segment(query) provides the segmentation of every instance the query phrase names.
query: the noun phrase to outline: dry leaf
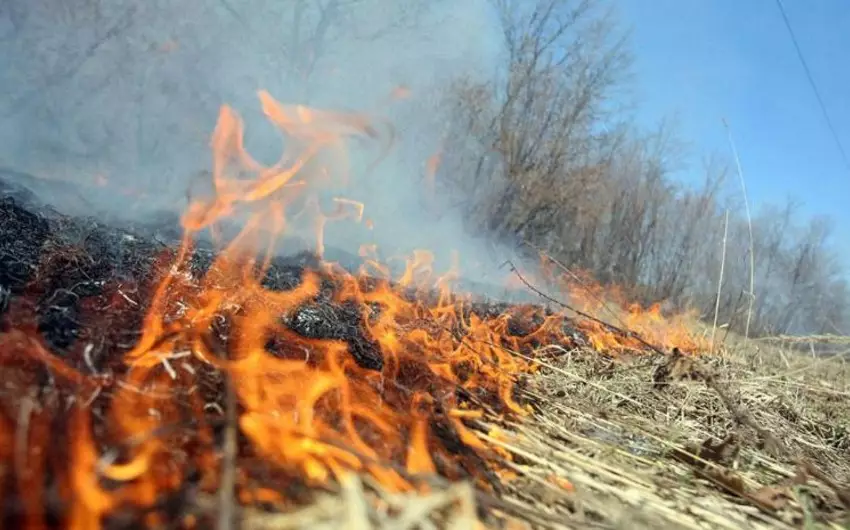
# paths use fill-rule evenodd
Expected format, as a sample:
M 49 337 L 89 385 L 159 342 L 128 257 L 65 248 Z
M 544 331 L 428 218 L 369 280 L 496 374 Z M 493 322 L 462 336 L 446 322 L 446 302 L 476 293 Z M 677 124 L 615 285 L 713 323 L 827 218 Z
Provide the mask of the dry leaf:
M 692 357 L 685 356 L 678 348 L 674 348 L 672 354 L 667 362 L 658 367 L 653 374 L 654 387 L 657 388 L 668 385 L 670 381 L 675 381 L 684 379 L 693 380 L 703 379 L 704 375 L 697 361 Z
M 724 467 L 720 467 L 716 465 L 730 462 L 737 456 L 739 449 L 734 434 L 731 433 L 719 443 L 714 443 L 710 440 L 704 441 L 699 448 L 689 447 L 684 450 L 679 450 L 673 455 L 679 460 L 689 464 L 694 468 L 696 475 L 710 481 L 727 492 L 749 501 L 764 510 L 771 511 L 779 510 L 786 506 L 791 497 L 790 488 L 795 485 L 805 484 L 808 478 L 807 469 L 800 468 L 794 476 L 772 486 L 762 486 L 751 493 L 746 486 L 744 479 L 739 475 Z
M 779 510 L 786 506 L 791 497 L 787 487 L 773 486 L 764 486 L 748 496 L 751 500 L 770 510 Z
M 798 473 L 808 474 L 824 483 L 832 489 L 840 502 L 850 511 L 850 489 L 839 484 L 813 464 L 807 460 L 803 460 L 801 464 L 802 468 Z
M 719 468 L 706 468 L 701 470 L 696 471 L 697 475 L 710 481 L 733 494 L 744 498 L 748 497 L 744 480 L 738 475 L 727 469 Z
M 764 486 L 747 496 L 752 501 L 766 509 L 775 511 L 784 508 L 791 498 L 791 487 L 805 484 L 808 479 L 808 474 L 805 468 L 799 468 L 794 476 L 782 481 L 778 484 L 773 486 Z
M 713 443 L 711 439 L 706 439 L 699 448 L 692 445 L 686 446 L 684 450 L 676 449 L 673 454 L 675 458 L 699 469 L 705 468 L 707 462 L 725 465 L 731 463 L 738 455 L 740 448 L 737 443 L 737 439 L 734 433 L 729 433 L 724 439 L 717 443 Z

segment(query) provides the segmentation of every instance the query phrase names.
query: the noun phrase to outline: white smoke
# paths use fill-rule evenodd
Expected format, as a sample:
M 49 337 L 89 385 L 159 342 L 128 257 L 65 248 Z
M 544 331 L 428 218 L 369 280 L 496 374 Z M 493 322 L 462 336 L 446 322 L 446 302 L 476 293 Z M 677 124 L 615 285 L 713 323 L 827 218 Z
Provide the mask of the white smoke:
M 423 179 L 426 162 L 441 146 L 443 116 L 439 104 L 448 85 L 460 76 L 487 78 L 495 70 L 500 40 L 488 1 L 356 0 L 320 2 L 263 0 L 72 0 L 60 3 L 49 0 L 9 0 L 0 9 L 0 78 L 6 90 L 0 100 L 0 166 L 32 174 L 42 179 L 66 181 L 82 186 L 85 201 L 75 203 L 71 197 L 50 197 L 57 209 L 87 209 L 89 213 L 144 220 L 162 210 L 180 211 L 186 204 L 186 191 L 199 173 L 211 166 L 209 139 L 221 104 L 234 106 L 246 122 L 246 146 L 257 159 L 273 163 L 282 147 L 279 134 L 261 113 L 256 91 L 264 89 L 281 102 L 381 114 L 394 125 L 397 137 L 392 150 L 373 173 L 362 174 L 368 160 L 378 152 L 373 148 L 354 155 L 353 184 L 346 195 L 363 203 L 375 229 L 329 227 L 327 244 L 355 253 L 360 243 L 374 243 L 387 255 L 403 255 L 418 247 L 434 251 L 438 270 L 447 268 L 452 251 L 459 252 L 462 272 L 478 281 L 497 283 L 508 273 L 498 267 L 511 254 L 465 232 L 458 215 L 433 216 Z M 389 103 L 389 95 L 400 85 L 409 88 L 410 99 Z M 324 39 L 309 40 L 326 26 Z M 300 5 L 303 24 L 294 24 Z M 308 82 L 299 76 L 309 67 Z

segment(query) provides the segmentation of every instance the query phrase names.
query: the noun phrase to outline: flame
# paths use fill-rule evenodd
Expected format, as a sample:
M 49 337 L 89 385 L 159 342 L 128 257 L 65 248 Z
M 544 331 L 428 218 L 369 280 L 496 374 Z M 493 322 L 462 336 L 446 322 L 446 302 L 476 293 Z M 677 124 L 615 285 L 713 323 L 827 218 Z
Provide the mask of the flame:
M 647 349 L 646 343 L 669 351 L 675 348 L 690 352 L 703 352 L 709 349 L 708 340 L 696 333 L 694 325 L 698 316 L 695 311 L 689 310 L 670 315 L 662 315 L 663 301 L 653 303 L 647 307 L 628 301 L 627 290 L 617 285 L 602 285 L 587 271 L 569 271 L 552 259 L 542 255 L 541 260 L 544 277 L 555 283 L 575 307 L 594 318 L 580 320 L 579 325 L 586 333 L 593 348 L 599 351 L 643 351 Z M 606 322 L 633 335 L 624 335 L 598 321 Z M 635 339 L 634 334 L 638 335 L 642 340 Z
M 125 353 L 116 352 L 107 375 L 83 372 L 91 352 L 81 343 L 58 358 L 37 337 L 34 308 L 21 304 L 11 308 L 3 324 L 13 331 L 0 336 L 0 363 L 10 395 L 25 395 L 47 369 L 54 381 L 53 397 L 32 397 L 40 406 L 14 405 L 28 414 L 23 422 L 0 409 L 0 479 L 11 468 L 16 479 L 14 490 L 25 508 L 24 527 L 43 527 L 48 517 L 44 507 L 46 470 L 56 477 L 66 527 L 95 529 L 118 510 L 135 510 L 149 527 L 163 525 L 162 499 L 179 493 L 188 481 L 207 493 L 219 488 L 222 460 L 216 440 L 226 416 L 217 401 L 231 387 L 237 403 L 239 442 L 236 498 L 245 503 L 285 503 L 292 485 L 322 486 L 354 472 L 368 474 L 389 491 L 410 491 L 428 488 L 420 476 L 438 473 L 451 479 L 470 478 L 486 489 L 493 476 L 511 477 L 499 463 L 512 456 L 476 434 L 476 421 L 488 414 L 519 419 L 531 412 L 515 395 L 518 376 L 536 371 L 533 353 L 540 345 L 571 342 L 563 332 L 565 315 L 520 305 L 498 315 L 476 310 L 472 298 L 456 294 L 451 287 L 459 276 L 459 257 L 443 275 L 436 274 L 434 254 L 422 249 L 405 258 L 404 272 L 394 279 L 375 245 L 361 246 L 362 267 L 353 274 L 330 262 L 304 270 L 296 285 L 282 290 L 265 282 L 282 236 L 299 227 L 309 227 L 321 256 L 325 225 L 332 220 L 362 222 L 367 205 L 337 196 L 330 211 L 323 210 L 318 191 L 348 184 L 346 140 L 378 136 L 368 116 L 280 104 L 266 92 L 258 93 L 264 114 L 288 140 L 278 161 L 267 166 L 252 158 L 243 145 L 244 124 L 233 108 L 222 106 L 211 140 L 213 195 L 193 200 L 181 217 L 185 235 L 178 251 L 164 251 L 153 265 L 156 275 L 136 291 L 149 293 L 138 341 Z M 324 338 L 297 333 L 292 325 L 316 306 L 353 313 L 346 337 Z M 194 240 L 206 230 L 219 250 L 203 275 L 193 265 Z M 112 312 L 136 312 L 140 303 L 127 297 L 120 284 L 109 287 Z M 650 330 L 663 324 L 656 311 L 627 313 L 632 325 Z M 598 347 L 623 347 L 625 342 L 611 342 L 605 331 L 593 330 Z M 51 434 L 66 444 L 53 455 L 45 449 Z M 239 234 L 229 240 L 224 237 L 226 223 L 241 223 Z M 104 330 L 115 323 L 96 322 Z M 0 480 L 6 494 L 11 482 Z
M 391 94 L 391 98 L 395 100 L 404 100 L 410 98 L 412 94 L 410 87 L 403 85 L 399 85 L 392 90 Z
M 431 155 L 426 162 L 425 173 L 425 177 L 426 189 L 428 196 L 433 198 L 436 192 L 436 176 L 442 161 L 443 154 L 442 147 Z

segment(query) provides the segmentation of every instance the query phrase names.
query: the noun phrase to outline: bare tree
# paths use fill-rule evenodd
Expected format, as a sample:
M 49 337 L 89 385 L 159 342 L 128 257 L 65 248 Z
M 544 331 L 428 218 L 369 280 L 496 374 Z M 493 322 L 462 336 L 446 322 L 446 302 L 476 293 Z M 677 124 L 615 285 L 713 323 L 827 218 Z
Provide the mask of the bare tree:
M 402 33 L 418 25 L 428 10 L 434 8 L 435 2 L 424 0 L 401 0 L 393 2 L 381 0 L 295 0 L 288 2 L 269 0 L 248 3 L 238 0 L 217 0 L 242 30 L 239 34 L 254 41 L 260 49 L 267 50 L 282 75 L 287 76 L 287 84 L 294 84 L 298 87 L 296 99 L 301 102 L 308 102 L 310 95 L 310 82 L 319 64 L 332 49 L 342 41 L 373 42 Z M 283 38 L 269 35 L 265 27 L 258 27 L 256 13 L 262 14 L 263 19 L 270 17 L 279 20 Z
M 747 210 L 724 193 L 728 165 L 713 157 L 703 167 L 705 178 L 701 186 L 677 184 L 671 176 L 682 154 L 677 137 L 668 125 L 645 134 L 627 122 L 617 123 L 616 93 L 628 78 L 628 52 L 624 41 L 616 35 L 613 17 L 599 0 L 541 0 L 534 2 L 491 0 L 499 19 L 504 48 L 502 67 L 491 80 L 460 79 L 449 98 L 449 151 L 442 181 L 473 225 L 509 242 L 528 241 L 571 265 L 590 271 L 602 282 L 618 284 L 645 302 L 667 300 L 677 307 L 692 306 L 734 329 L 750 327 L 756 332 L 838 329 L 846 319 L 848 304 L 834 251 L 829 247 L 827 226 L 819 221 L 801 231 L 793 226 L 794 206 L 766 212 L 751 225 L 737 213 Z M 753 267 L 761 290 L 752 315 L 747 315 Z M 720 247 L 726 251 L 724 290 L 716 293 Z
M 6 90 L 0 98 L 0 114 L 4 119 L 0 131 L 2 164 L 37 174 L 94 181 L 97 174 L 108 173 L 124 187 L 157 189 L 157 199 L 180 200 L 186 179 L 208 161 L 208 138 L 221 103 L 246 106 L 255 113 L 254 92 L 262 87 L 273 91 L 277 97 L 306 103 L 315 92 L 310 83 L 323 59 L 344 53 L 354 40 L 380 49 L 384 39 L 405 38 L 405 31 L 421 21 L 434 4 L 423 0 L 335 0 L 282 2 L 234 0 L 211 2 L 168 0 L 72 0 L 58 3 L 50 0 L 9 0 L 0 7 L 0 24 L 6 31 L 0 39 L 0 77 Z M 332 87 L 339 93 L 346 93 L 345 87 Z
M 505 63 L 489 83 L 468 82 L 458 85 L 455 103 L 462 111 L 454 113 L 454 138 L 473 136 L 480 142 L 475 156 L 467 156 L 461 188 L 479 190 L 492 186 L 494 191 L 473 201 L 470 210 L 477 223 L 502 236 L 539 240 L 546 237 L 553 214 L 563 207 L 562 196 L 592 187 L 618 139 L 617 133 L 599 129 L 610 109 L 608 97 L 627 72 L 628 58 L 622 40 L 615 38 L 613 17 L 597 1 L 545 0 L 530 3 L 505 0 L 493 0 L 503 38 Z

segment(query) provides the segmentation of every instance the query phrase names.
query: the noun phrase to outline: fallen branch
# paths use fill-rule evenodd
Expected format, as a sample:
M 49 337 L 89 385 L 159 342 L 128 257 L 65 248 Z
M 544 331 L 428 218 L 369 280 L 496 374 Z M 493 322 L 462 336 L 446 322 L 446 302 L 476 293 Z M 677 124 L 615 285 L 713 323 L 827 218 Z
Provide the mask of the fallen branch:
M 831 334 L 825 334 L 821 335 L 815 335 L 797 336 L 783 335 L 769 336 L 753 339 L 760 342 L 776 342 L 799 343 L 811 343 L 809 342 L 822 343 L 850 344 L 850 337 L 846 336 Z
M 581 284 L 585 292 L 602 306 L 611 316 L 617 320 L 622 327 L 627 327 L 626 323 L 620 317 L 608 304 L 602 297 L 593 292 L 582 279 L 565 264 L 561 261 L 530 243 L 526 241 L 525 244 L 537 252 L 540 256 L 553 263 L 561 270 L 572 278 L 576 283 Z
M 610 331 L 620 334 L 628 338 L 632 338 L 653 351 L 661 355 L 667 354 L 659 347 L 647 341 L 634 331 L 616 326 L 594 316 L 573 307 L 543 292 L 528 281 L 519 271 L 511 261 L 505 262 L 510 266 L 511 270 L 525 286 L 540 297 L 567 310 L 572 312 L 581 317 L 597 323 L 601 325 Z

